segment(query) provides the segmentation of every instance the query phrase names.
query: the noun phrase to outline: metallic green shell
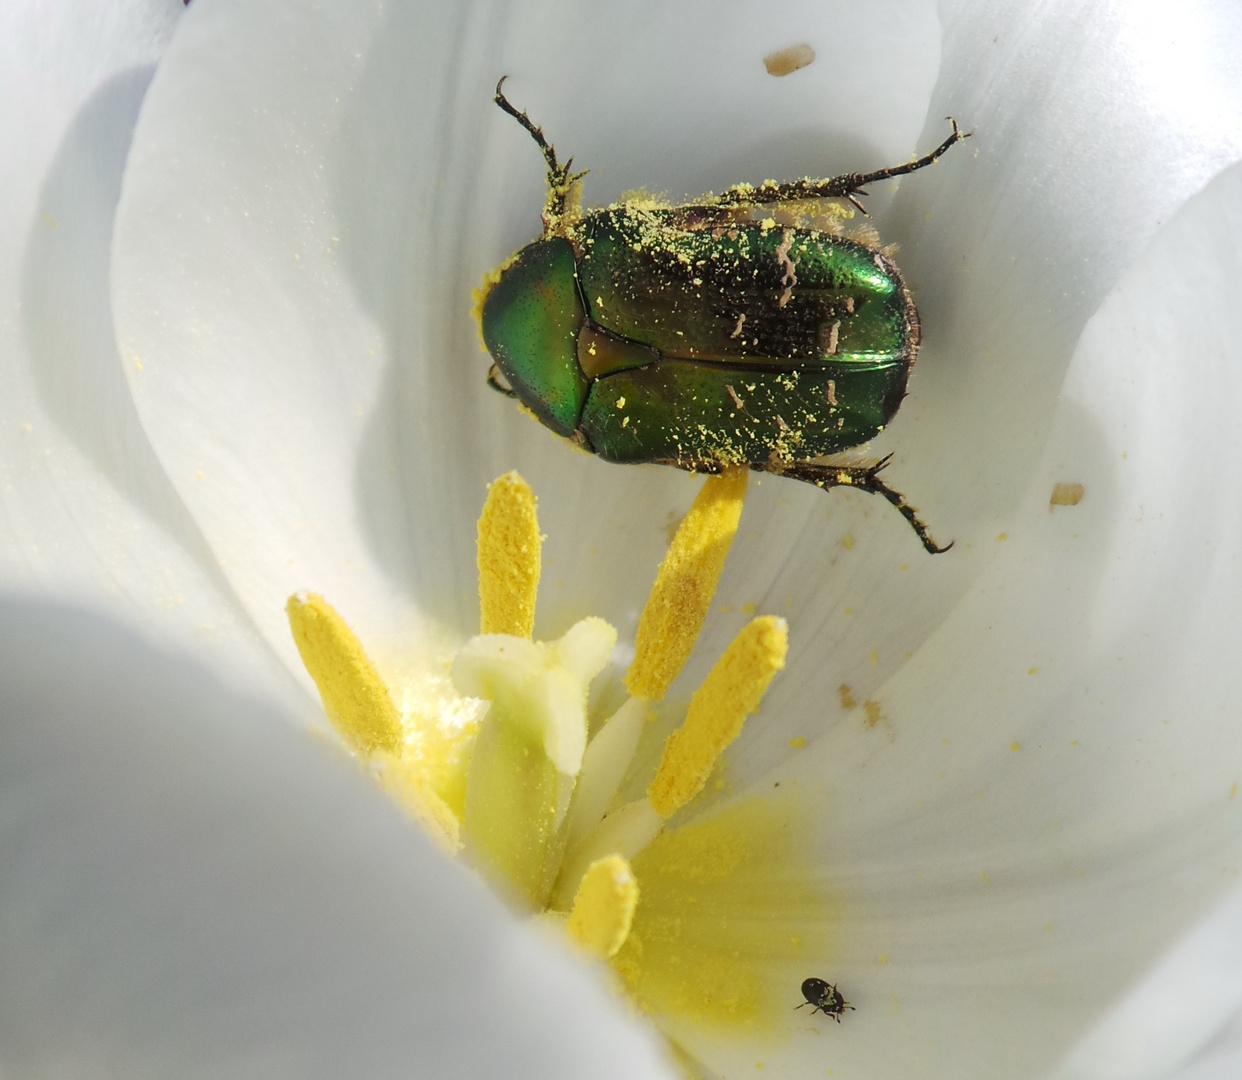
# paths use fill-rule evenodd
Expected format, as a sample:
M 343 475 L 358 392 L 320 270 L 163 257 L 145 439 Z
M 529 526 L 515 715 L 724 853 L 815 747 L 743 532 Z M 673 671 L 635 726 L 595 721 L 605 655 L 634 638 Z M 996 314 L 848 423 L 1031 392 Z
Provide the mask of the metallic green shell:
M 603 459 L 622 462 L 662 462 L 686 468 L 711 470 L 722 465 L 801 460 L 834 453 L 867 441 L 880 431 L 896 410 L 904 393 L 907 369 L 898 365 L 835 364 L 787 372 L 678 360 L 613 374 L 593 382 L 580 425 L 590 445 Z
M 664 463 L 709 470 L 732 464 L 798 461 L 831 454 L 867 441 L 882 430 L 900 405 L 919 339 L 917 314 L 893 262 L 870 247 L 825 233 L 746 220 L 701 210 L 645 209 L 627 204 L 590 213 L 563 238 L 540 240 L 519 251 L 484 300 L 481 325 L 489 351 L 518 397 L 554 432 L 579 439 L 605 460 Z
M 590 318 L 617 335 L 658 349 L 665 357 L 772 365 L 788 370 L 847 362 L 909 364 L 917 341 L 917 319 L 892 261 L 866 246 L 820 232 L 751 222 L 739 223 L 694 219 L 687 211 L 638 209 L 622 206 L 590 214 L 580 231 L 578 276 Z
M 659 362 L 641 366 L 647 350 L 637 350 L 629 368 L 621 361 L 592 383 L 580 427 L 593 451 L 610 461 L 662 461 L 686 468 L 805 459 L 831 454 L 866 441 L 881 431 L 900 405 L 919 339 L 917 314 L 892 261 L 867 246 L 815 231 L 691 216 L 687 211 L 618 207 L 591 214 L 578 229 L 578 279 L 589 318 L 610 334 L 659 351 Z

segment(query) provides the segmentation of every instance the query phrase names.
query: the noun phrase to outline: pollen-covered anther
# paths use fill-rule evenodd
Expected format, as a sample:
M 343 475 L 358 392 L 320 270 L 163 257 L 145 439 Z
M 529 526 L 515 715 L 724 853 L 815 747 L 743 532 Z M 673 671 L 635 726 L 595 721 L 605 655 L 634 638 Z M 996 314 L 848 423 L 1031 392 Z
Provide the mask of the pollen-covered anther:
M 319 691 L 326 715 L 349 749 L 366 763 L 377 783 L 423 827 L 437 845 L 451 855 L 460 847 L 457 817 L 430 784 L 416 762 L 405 756 L 404 730 L 388 690 L 354 633 L 331 605 L 318 594 L 299 592 L 288 598 L 286 609 L 291 631 L 305 667 Z
M 708 477 L 679 528 L 662 563 L 639 622 L 635 644 L 635 658 L 625 677 L 630 694 L 653 702 L 661 699 L 688 659 L 706 617 L 739 523 L 749 473 L 745 467 L 736 467 Z
M 594 861 L 583 876 L 578 888 L 568 922 L 568 930 L 573 940 L 588 951 L 601 958 L 611 958 L 620 950 L 629 933 L 639 898 L 639 887 L 627 860 L 620 855 L 614 854 Z
M 787 624 L 781 617 L 765 616 L 752 620 L 735 638 L 692 698 L 683 725 L 667 739 L 660 765 L 648 792 L 649 801 L 662 818 L 670 818 L 702 790 L 721 753 L 740 733 L 747 715 L 756 710 L 774 674 L 783 668 L 787 651 Z
M 541 543 L 536 510 L 536 499 L 530 487 L 515 470 L 492 482 L 478 525 L 477 560 L 479 573 L 480 627 L 482 634 L 503 634 L 530 639 L 533 632 L 536 598 L 541 568 Z
M 351 750 L 366 757 L 380 752 L 397 752 L 402 745 L 402 727 L 388 691 L 355 635 L 333 607 L 319 594 L 300 592 L 289 597 L 286 608 L 292 634 L 306 669 L 318 688 L 326 714 L 336 730 Z

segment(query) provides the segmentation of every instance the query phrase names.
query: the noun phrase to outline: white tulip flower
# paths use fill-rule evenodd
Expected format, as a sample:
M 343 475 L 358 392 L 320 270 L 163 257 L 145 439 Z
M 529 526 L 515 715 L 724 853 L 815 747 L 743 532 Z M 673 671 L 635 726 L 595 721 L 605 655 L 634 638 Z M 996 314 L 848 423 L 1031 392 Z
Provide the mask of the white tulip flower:
M 769 1074 L 876 1080 L 1222 1080 L 1242 1069 L 1242 728 L 1231 669 L 1242 597 L 1238 302 L 1242 281 L 1242 20 L 1230 3 L 876 3 L 428 3 L 127 0 L 119 4 L 15 0 L 1 17 L 0 328 L 0 586 L 27 596 L 0 605 L 0 1076 L 660 1075 L 658 1031 L 691 1076 Z M 931 557 L 884 501 L 758 476 L 686 667 L 623 753 L 603 744 L 657 565 L 702 482 L 665 468 L 609 465 L 568 447 L 489 390 L 470 299 L 483 276 L 538 233 L 545 167 L 528 136 L 490 101 L 498 77 L 586 177 L 588 206 L 640 187 L 678 199 L 737 183 L 880 168 L 932 149 L 953 115 L 973 137 L 929 169 L 872 190 L 865 203 L 917 300 L 924 338 L 902 410 L 866 453 L 894 456 L 887 475 L 952 551 Z M 664 741 L 752 615 L 771 616 L 767 695 L 696 794 L 663 814 L 653 781 Z M 512 875 L 470 842 L 505 823 L 497 802 L 473 817 L 461 787 L 481 710 L 460 694 L 487 696 L 536 754 L 555 819 L 582 848 L 543 846 Z M 397 735 L 358 756 L 441 843 L 439 852 L 339 754 L 288 619 L 326 596 Z M 490 481 L 512 469 L 537 493 L 542 567 L 531 627 L 502 640 L 479 619 L 475 527 Z M 619 918 L 596 934 L 578 907 L 565 925 L 613 963 L 573 959 L 553 918 L 526 918 L 590 893 Z M 838 1017 L 797 1009 L 808 976 L 837 985 L 853 1009 Z M 801 43 L 815 61 L 775 79 L 762 58 Z M 627 855 L 584 879 L 590 837 Z M 623 762 L 617 786 L 592 785 L 603 760 Z

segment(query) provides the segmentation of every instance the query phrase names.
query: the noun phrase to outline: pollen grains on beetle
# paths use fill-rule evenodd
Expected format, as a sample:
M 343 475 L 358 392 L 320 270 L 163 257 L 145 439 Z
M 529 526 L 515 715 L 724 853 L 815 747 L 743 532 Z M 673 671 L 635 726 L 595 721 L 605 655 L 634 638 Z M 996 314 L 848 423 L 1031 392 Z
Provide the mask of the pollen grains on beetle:
M 823 959 L 830 904 L 815 885 L 799 826 L 811 817 L 788 790 L 779 799 L 750 797 L 696 817 L 691 806 L 785 661 L 788 633 L 784 619 L 760 615 L 741 629 L 692 698 L 639 799 L 623 800 L 642 767 L 635 756 L 652 706 L 662 700 L 690 657 L 710 607 L 742 512 L 748 473 L 737 467 L 706 478 L 663 559 L 637 627 L 634 658 L 624 678 L 631 697 L 589 737 L 587 706 L 590 684 L 609 662 L 617 631 L 589 614 L 552 642 L 532 638 L 542 557 L 536 497 L 516 471 L 491 483 L 478 525 L 480 632 L 455 650 L 447 664 L 414 665 L 422 674 L 400 689 L 401 709 L 356 635 L 324 597 L 303 591 L 289 598 L 287 612 L 294 640 L 339 740 L 370 776 L 451 855 L 463 857 L 516 910 L 553 918 L 585 954 L 610 961 L 625 989 L 654 1017 L 686 1017 L 702 1023 L 768 1028 L 783 1023 L 782 990 L 763 974 L 773 965 Z

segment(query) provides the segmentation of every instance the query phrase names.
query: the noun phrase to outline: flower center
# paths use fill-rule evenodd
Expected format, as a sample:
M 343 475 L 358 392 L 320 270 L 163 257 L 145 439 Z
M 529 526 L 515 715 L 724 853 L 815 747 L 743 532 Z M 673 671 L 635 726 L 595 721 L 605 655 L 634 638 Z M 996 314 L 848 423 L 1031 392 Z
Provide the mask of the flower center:
M 426 747 L 437 744 L 400 717 L 387 687 L 349 626 L 321 596 L 299 592 L 286 605 L 293 636 L 336 732 L 394 800 L 407 809 L 448 853 L 461 853 L 512 905 L 529 912 L 568 912 L 564 928 L 581 949 L 612 961 L 630 992 L 647 1008 L 719 1021 L 755 1021 L 769 995 L 752 961 L 771 962 L 806 945 L 821 953 L 825 903 L 808 870 L 791 886 L 789 871 L 800 859 L 797 800 L 746 800 L 704 820 L 668 830 L 667 823 L 702 793 L 725 748 L 737 737 L 786 659 L 788 627 L 780 617 L 758 616 L 741 630 L 691 699 L 682 723 L 667 740 L 645 797 L 621 798 L 654 705 L 662 700 L 690 656 L 711 605 L 741 513 L 748 473 L 735 468 L 708 479 L 679 527 L 639 620 L 633 660 L 624 679 L 631 697 L 588 738 L 589 683 L 609 663 L 617 632 L 601 618 L 585 617 L 556 642 L 532 640 L 541 550 L 535 495 L 515 472 L 493 482 L 477 527 L 481 633 L 456 652 L 450 674 L 459 694 L 480 701 L 481 720 L 452 770 Z M 736 949 L 738 932 L 749 936 L 747 950 Z

